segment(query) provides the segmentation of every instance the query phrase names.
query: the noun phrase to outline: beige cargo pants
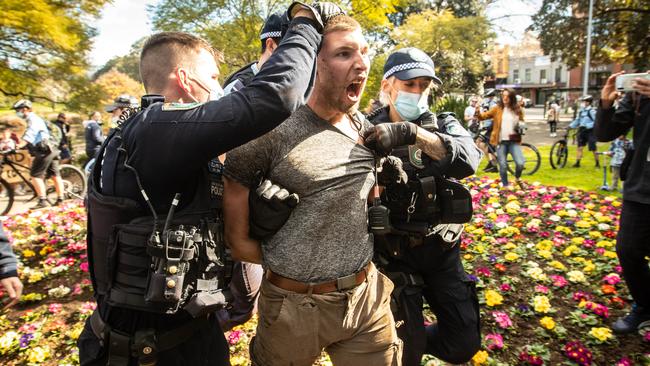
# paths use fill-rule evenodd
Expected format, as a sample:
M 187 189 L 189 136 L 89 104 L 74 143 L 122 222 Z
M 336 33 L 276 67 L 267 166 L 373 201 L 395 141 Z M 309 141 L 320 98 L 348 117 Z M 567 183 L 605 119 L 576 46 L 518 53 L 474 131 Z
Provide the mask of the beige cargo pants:
M 334 366 L 399 366 L 401 357 L 401 342 L 397 336 L 393 317 L 390 308 L 390 295 L 393 289 L 393 283 L 372 265 L 365 282 L 349 290 L 322 294 L 301 294 L 285 290 L 277 287 L 264 278 L 262 282 L 258 306 L 259 318 L 256 335 L 252 340 L 250 348 L 253 364 L 259 366 L 308 366 L 313 364 L 324 349 L 329 354 Z

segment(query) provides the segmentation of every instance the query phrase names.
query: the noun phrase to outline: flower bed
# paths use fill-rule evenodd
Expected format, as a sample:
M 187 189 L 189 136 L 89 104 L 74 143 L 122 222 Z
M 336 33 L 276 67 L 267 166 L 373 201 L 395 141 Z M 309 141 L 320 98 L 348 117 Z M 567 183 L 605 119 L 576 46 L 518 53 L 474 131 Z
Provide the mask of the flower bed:
M 466 269 L 478 286 L 481 305 L 483 344 L 472 363 L 488 365 L 571 365 L 650 365 L 650 334 L 619 336 L 613 335 L 608 326 L 628 310 L 628 294 L 617 265 L 614 243 L 621 202 L 615 198 L 557 187 L 532 186 L 526 191 L 502 191 L 493 180 L 476 178 L 467 181 L 472 189 L 476 211 L 462 241 Z M 6 218 L 4 225 L 14 238 L 14 249 L 24 265 L 20 271 L 25 290 L 21 303 L 0 317 L 0 365 L 42 364 L 49 365 L 77 364 L 76 339 L 93 307 L 85 249 L 85 211 L 75 203 L 59 207 Z M 253 320 L 226 334 L 231 350 L 233 365 L 248 365 L 248 343 L 254 334 L 255 324 Z M 435 365 L 440 364 L 426 355 L 423 364 Z M 317 364 L 331 364 L 325 354 Z

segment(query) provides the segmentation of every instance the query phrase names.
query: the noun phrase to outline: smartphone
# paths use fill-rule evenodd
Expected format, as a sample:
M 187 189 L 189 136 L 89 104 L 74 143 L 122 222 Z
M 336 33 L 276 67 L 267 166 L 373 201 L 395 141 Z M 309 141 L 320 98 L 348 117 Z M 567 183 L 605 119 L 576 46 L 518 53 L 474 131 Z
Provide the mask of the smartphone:
M 623 92 L 634 91 L 633 84 L 633 80 L 637 78 L 644 78 L 650 80 L 650 73 L 637 73 L 633 74 L 625 74 L 617 76 L 615 82 L 615 86 L 617 91 Z

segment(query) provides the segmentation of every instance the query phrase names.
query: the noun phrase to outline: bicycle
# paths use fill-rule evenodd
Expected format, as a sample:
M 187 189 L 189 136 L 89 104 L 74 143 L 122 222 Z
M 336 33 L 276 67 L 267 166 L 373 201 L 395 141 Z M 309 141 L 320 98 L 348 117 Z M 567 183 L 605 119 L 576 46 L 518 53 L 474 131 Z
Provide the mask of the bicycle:
M 26 153 L 19 153 L 13 151 L 1 152 L 2 158 L 0 162 L 0 171 L 2 171 L 0 178 L 0 215 L 5 215 L 10 212 L 13 205 L 16 200 L 27 202 L 37 199 L 36 191 L 28 176 L 22 173 L 29 172 L 30 166 L 21 164 L 26 158 Z M 81 170 L 75 166 L 67 164 L 60 164 L 59 171 L 64 184 L 64 198 L 69 199 L 74 198 L 79 199 L 83 199 L 86 192 L 86 180 L 85 176 Z M 53 182 L 49 179 L 46 180 L 46 196 L 49 203 L 54 204 L 58 197 Z M 23 187 L 14 188 L 19 184 L 23 185 Z
M 566 166 L 568 159 L 568 139 L 570 134 L 572 137 L 572 144 L 575 144 L 577 132 L 577 130 L 568 128 L 565 133 L 563 137 L 559 140 L 553 143 L 551 148 L 549 157 L 551 166 L 554 169 L 563 168 Z
M 520 143 L 522 153 L 525 159 L 524 168 L 522 174 L 527 175 L 532 175 L 538 170 L 541 164 L 541 155 L 538 150 L 534 145 L 527 143 Z M 477 144 L 482 143 L 487 146 L 488 154 L 488 158 L 494 166 L 498 168 L 496 147 L 489 143 L 490 138 L 487 133 L 488 128 L 484 127 L 478 131 L 478 133 L 474 139 Z M 508 171 L 514 175 L 515 171 L 515 163 L 514 158 L 509 154 L 507 160 Z

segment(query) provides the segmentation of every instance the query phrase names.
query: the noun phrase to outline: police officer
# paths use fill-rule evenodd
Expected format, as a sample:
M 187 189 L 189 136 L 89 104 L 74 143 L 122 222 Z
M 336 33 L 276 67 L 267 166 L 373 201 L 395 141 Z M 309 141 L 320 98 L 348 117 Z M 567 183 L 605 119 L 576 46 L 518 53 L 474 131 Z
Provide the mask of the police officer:
M 263 273 L 262 265 L 238 261 L 234 263 L 233 273 L 229 288 L 234 297 L 230 306 L 220 310 L 217 314 L 222 329 L 226 331 L 249 320 L 255 311 Z M 225 81 L 224 91 L 226 95 L 238 91 L 251 82 L 259 70 L 270 57 L 279 44 L 287 29 L 289 22 L 287 12 L 277 12 L 268 17 L 260 33 L 261 47 L 262 52 L 258 61 L 250 63 L 234 73 Z M 214 161 L 214 164 L 222 164 L 218 161 Z
M 576 153 L 576 161 L 573 167 L 580 167 L 580 161 L 582 157 L 584 145 L 588 145 L 588 150 L 593 152 L 595 161 L 595 166 L 599 168 L 599 160 L 597 152 L 596 139 L 594 132 L 594 124 L 596 116 L 596 109 L 592 107 L 593 97 L 589 95 L 585 95 L 579 99 L 581 103 L 581 108 L 576 119 L 570 123 L 569 129 L 578 128 L 578 132 L 577 137 L 578 145 Z
M 133 115 L 112 132 L 102 146 L 92 173 L 88 201 L 88 249 L 91 277 L 98 307 L 88 321 L 78 341 L 81 365 L 228 365 L 228 347 L 213 312 L 225 304 L 223 274 L 227 273 L 219 220 L 215 214 L 219 209 L 219 187 L 211 184 L 218 179 L 220 172 L 208 164 L 212 158 L 264 134 L 279 124 L 301 104 L 314 69 L 315 56 L 321 40 L 320 32 L 336 6 L 321 2 L 314 7 L 302 6 L 291 23 L 284 41 L 250 84 L 237 93 L 222 97 L 214 51 L 204 40 L 185 33 L 163 32 L 148 38 L 141 53 L 140 68 L 146 91 L 157 94 L 143 97 L 143 109 Z M 259 193 L 263 196 L 250 195 L 252 201 L 269 199 L 274 208 L 284 205 L 280 189 Z M 274 230 L 284 224 L 277 221 Z
M 124 111 L 128 109 L 134 109 L 139 107 L 139 102 L 136 98 L 127 94 L 122 94 L 115 98 L 113 103 L 105 107 L 105 111 L 111 114 L 109 125 L 109 129 L 113 129 L 117 127 L 120 121 L 120 118 Z
M 224 89 L 225 95 L 234 92 L 242 88 L 250 82 L 264 64 L 270 57 L 284 35 L 289 22 L 286 12 L 276 12 L 268 17 L 260 33 L 261 49 L 261 53 L 258 60 L 250 63 L 238 70 L 226 79 Z
M 369 114 L 368 119 L 375 125 L 366 134 L 366 144 L 381 154 L 392 153 L 384 162 L 378 179 L 385 187 L 380 200 L 390 211 L 391 230 L 375 236 L 375 260 L 381 269 L 395 284 L 392 305 L 399 336 L 404 341 L 403 365 L 419 365 L 424 352 L 454 364 L 467 362 L 478 349 L 481 343 L 479 329 L 479 308 L 474 284 L 467 277 L 461 263 L 458 244 L 463 222 L 468 221 L 471 216 L 471 197 L 464 187 L 448 178 L 460 179 L 474 174 L 482 155 L 468 133 L 452 113 L 431 114 L 426 100 L 433 83 L 441 83 L 435 74 L 433 61 L 421 50 L 414 48 L 403 48 L 391 54 L 386 61 L 380 95 L 385 106 Z M 423 328 L 423 296 L 437 317 L 437 323 Z

